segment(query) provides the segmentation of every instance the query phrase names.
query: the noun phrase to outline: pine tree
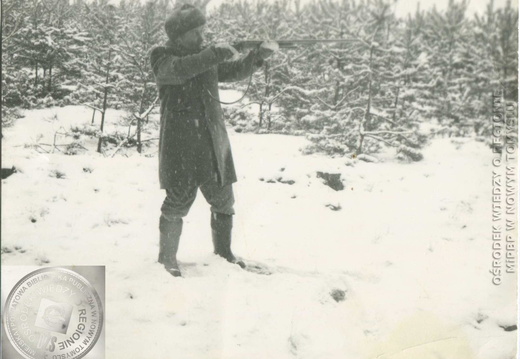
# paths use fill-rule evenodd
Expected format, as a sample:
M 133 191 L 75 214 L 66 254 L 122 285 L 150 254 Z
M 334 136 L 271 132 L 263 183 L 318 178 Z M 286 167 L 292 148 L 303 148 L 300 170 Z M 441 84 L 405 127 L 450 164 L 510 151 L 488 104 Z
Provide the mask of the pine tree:
M 150 53 L 153 47 L 165 41 L 162 15 L 169 9 L 160 6 L 156 3 L 150 2 L 143 6 L 139 1 L 132 1 L 121 6 L 121 13 L 125 16 L 121 20 L 117 31 L 121 34 L 118 47 L 119 52 L 127 66 L 123 66 L 120 71 L 126 82 L 120 82 L 119 95 L 124 98 L 125 106 L 132 114 L 131 124 L 135 120 L 137 124 L 136 134 L 137 140 L 137 149 L 140 154 L 142 149 L 141 132 L 144 118 L 141 117 L 156 100 L 156 88 L 149 62 Z
M 475 133 L 480 136 L 491 146 L 493 122 L 488 119 L 492 116 L 493 105 L 492 94 L 502 90 L 507 100 L 513 102 L 518 101 L 517 88 L 518 71 L 517 66 L 517 50 L 518 32 L 517 27 L 518 15 L 509 2 L 504 9 L 494 9 L 494 0 L 490 0 L 485 13 L 481 16 L 476 15 L 473 33 L 474 50 L 473 55 L 476 63 L 475 72 L 473 77 L 474 81 L 472 105 L 476 112 L 474 127 Z
M 429 71 L 428 75 L 431 80 L 432 96 L 435 100 L 436 106 L 430 113 L 431 117 L 435 119 L 441 124 L 450 128 L 451 134 L 460 135 L 466 134 L 471 124 L 471 118 L 465 116 L 463 107 L 466 97 L 468 78 L 464 77 L 465 66 L 469 65 L 465 45 L 469 39 L 468 22 L 465 16 L 467 5 L 465 0 L 459 3 L 450 0 L 446 12 L 439 12 L 435 8 L 430 12 L 424 28 L 423 37 L 427 46 L 425 50 L 428 56 L 429 66 Z
M 89 65 L 81 85 L 86 89 L 85 94 L 92 100 L 89 106 L 101 113 L 101 118 L 100 129 L 101 135 L 98 142 L 97 151 L 101 153 L 104 140 L 103 134 L 106 115 L 107 110 L 109 106 L 109 96 L 111 101 L 112 106 L 120 105 L 119 97 L 113 90 L 117 89 L 119 83 L 126 80 L 118 71 L 122 66 L 121 57 L 118 52 L 117 30 L 121 19 L 115 7 L 111 5 L 110 6 L 106 0 L 89 6 L 85 5 L 88 9 L 87 16 L 88 32 L 91 39 L 87 56 L 87 60 Z
M 505 8 L 497 10 L 497 15 L 498 49 L 494 54 L 494 58 L 501 76 L 500 79 L 502 85 L 505 90 L 505 94 L 506 99 L 518 102 L 518 10 L 513 8 L 510 0 L 508 0 Z
M 301 119 L 301 123 L 320 133 L 311 137 L 318 147 L 327 152 L 340 154 L 351 153 L 355 151 L 358 138 L 355 132 L 355 122 L 361 109 L 359 92 L 366 84 L 366 72 L 363 67 L 363 44 L 356 38 L 361 26 L 353 17 L 361 11 L 361 7 L 352 5 L 348 2 L 343 2 L 338 4 L 331 1 L 323 1 L 307 9 L 306 15 L 309 29 L 319 38 L 349 39 L 353 41 L 345 45 L 331 47 L 330 45 L 320 46 L 311 50 L 307 57 L 307 62 L 311 64 L 310 71 L 314 74 L 311 78 L 313 88 L 322 91 L 320 95 L 316 94 L 312 100 L 311 111 Z

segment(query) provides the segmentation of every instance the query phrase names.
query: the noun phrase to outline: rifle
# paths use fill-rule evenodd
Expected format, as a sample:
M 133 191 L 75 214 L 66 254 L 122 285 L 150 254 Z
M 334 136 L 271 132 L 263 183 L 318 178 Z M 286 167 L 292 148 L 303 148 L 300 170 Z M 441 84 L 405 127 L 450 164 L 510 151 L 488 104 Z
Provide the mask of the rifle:
M 350 39 L 303 39 L 299 40 L 275 40 L 278 44 L 280 48 L 287 48 L 292 49 L 296 48 L 300 46 L 307 46 L 316 44 L 321 43 L 347 43 L 353 41 Z M 259 47 L 263 40 L 243 40 L 230 45 L 239 51 L 246 49 L 255 48 Z

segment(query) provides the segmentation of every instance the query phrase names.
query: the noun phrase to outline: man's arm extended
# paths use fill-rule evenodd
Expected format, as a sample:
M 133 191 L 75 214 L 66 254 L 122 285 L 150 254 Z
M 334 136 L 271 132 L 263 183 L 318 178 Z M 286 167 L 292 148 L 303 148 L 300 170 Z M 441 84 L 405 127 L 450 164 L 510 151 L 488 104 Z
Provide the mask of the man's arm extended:
M 235 61 L 223 62 L 218 64 L 218 78 L 220 82 L 229 82 L 238 81 L 246 78 L 262 66 L 263 62 L 262 58 L 258 56 L 257 49 L 250 51 L 248 55 L 240 59 Z
M 229 55 L 211 46 L 196 54 L 185 56 L 175 56 L 168 52 L 167 48 L 161 47 L 155 48 L 151 54 L 151 64 L 156 81 L 158 85 L 178 85 L 195 76 L 210 69 L 226 59 Z

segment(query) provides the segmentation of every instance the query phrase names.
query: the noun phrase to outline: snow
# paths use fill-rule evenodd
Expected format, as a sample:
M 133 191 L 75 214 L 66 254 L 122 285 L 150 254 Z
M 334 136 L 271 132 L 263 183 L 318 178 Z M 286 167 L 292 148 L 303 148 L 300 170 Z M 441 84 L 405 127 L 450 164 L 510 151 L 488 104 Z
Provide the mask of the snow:
M 319 154 L 304 156 L 298 151 L 308 143 L 304 137 L 246 134 L 229 131 L 239 179 L 235 186 L 234 252 L 250 264 L 268 269 L 270 276 L 241 270 L 212 254 L 208 207 L 200 193 L 186 220 L 178 256 L 184 278 L 173 278 L 156 262 L 158 250 L 158 220 L 164 193 L 158 189 L 157 158 L 130 153 L 109 158 L 91 151 L 83 155 L 67 156 L 60 153 L 40 153 L 26 145 L 37 141 L 51 143 L 56 129 L 90 124 L 92 110 L 81 106 L 28 111 L 12 128 L 3 129 L 2 152 L 3 167 L 16 166 L 21 171 L 2 181 L 2 247 L 10 250 L 2 255 L 2 265 L 105 265 L 107 274 L 106 307 L 106 358 L 357 358 L 402 359 L 406 358 L 509 359 L 515 354 L 516 331 L 506 332 L 499 326 L 516 324 L 516 280 L 508 280 L 498 287 L 492 285 L 489 271 L 491 263 L 491 158 L 489 148 L 475 141 L 435 140 L 424 152 L 424 160 L 411 165 L 387 161 L 375 164 L 356 160 L 332 159 Z M 334 192 L 315 172 L 340 173 L 345 189 Z M 123 112 L 109 111 L 106 130 L 126 133 L 126 127 L 117 128 Z M 344 293 L 344 300 L 334 300 L 332 293 Z

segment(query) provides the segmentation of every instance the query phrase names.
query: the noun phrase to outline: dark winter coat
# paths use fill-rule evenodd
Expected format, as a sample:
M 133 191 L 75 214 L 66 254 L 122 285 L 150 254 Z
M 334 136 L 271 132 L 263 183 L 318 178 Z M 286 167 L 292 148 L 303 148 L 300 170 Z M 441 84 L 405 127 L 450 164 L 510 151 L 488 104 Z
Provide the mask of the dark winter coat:
M 162 189 L 185 185 L 200 180 L 196 178 L 201 169 L 196 166 L 211 167 L 215 172 L 218 183 L 226 185 L 237 181 L 231 150 L 220 103 L 219 104 L 218 82 L 237 81 L 246 78 L 263 64 L 254 50 L 238 61 L 225 62 L 212 47 L 208 47 L 197 53 L 192 53 L 168 41 L 165 46 L 153 48 L 151 55 L 151 64 L 158 88 L 161 105 L 159 152 L 159 173 L 160 185 Z M 211 159 L 200 159 L 201 154 L 208 153 Z M 209 148 L 207 152 L 200 146 Z

